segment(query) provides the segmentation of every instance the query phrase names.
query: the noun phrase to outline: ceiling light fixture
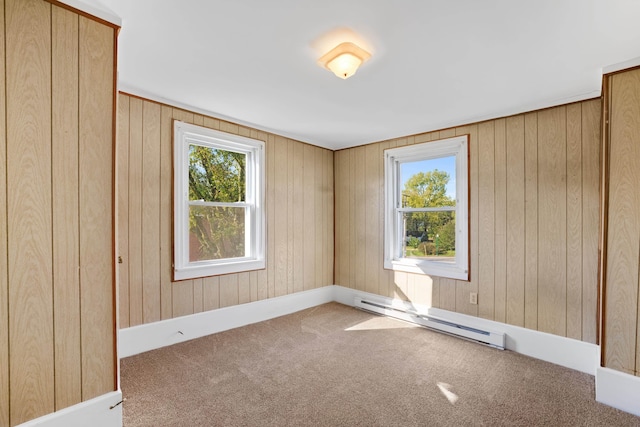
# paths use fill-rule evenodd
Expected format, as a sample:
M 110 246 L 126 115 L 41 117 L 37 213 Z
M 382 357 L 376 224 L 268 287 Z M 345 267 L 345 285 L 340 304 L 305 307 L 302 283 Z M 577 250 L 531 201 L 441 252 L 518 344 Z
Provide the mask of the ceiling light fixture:
M 328 52 L 319 59 L 319 64 L 331 71 L 337 76 L 343 79 L 347 79 L 353 75 L 361 64 L 370 58 L 371 54 L 351 42 L 343 42 Z

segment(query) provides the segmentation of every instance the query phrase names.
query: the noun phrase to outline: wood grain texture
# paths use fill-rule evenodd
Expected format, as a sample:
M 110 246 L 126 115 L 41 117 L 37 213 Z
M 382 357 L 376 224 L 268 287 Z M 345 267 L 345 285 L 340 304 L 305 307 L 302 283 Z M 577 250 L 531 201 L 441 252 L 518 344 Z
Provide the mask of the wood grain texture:
M 538 130 L 537 113 L 524 114 L 525 126 L 525 241 L 525 291 L 524 324 L 526 328 L 537 330 L 538 324 L 538 172 Z
M 128 170 L 128 225 L 129 285 L 129 326 L 136 326 L 143 323 L 143 312 L 135 308 L 143 305 L 142 269 L 135 266 L 142 266 L 142 218 L 143 156 L 142 138 L 143 130 L 143 100 L 136 98 L 131 98 L 129 102 L 129 147 Z
M 292 190 L 293 185 L 294 167 L 293 161 L 294 155 L 294 142 L 291 140 L 287 140 L 287 155 L 286 159 L 287 171 L 287 179 L 289 190 L 287 193 L 287 209 L 286 213 L 287 221 L 287 230 L 289 231 L 287 234 L 287 261 L 292 260 L 294 256 L 294 243 L 296 231 L 297 231 L 294 227 L 294 193 Z M 286 282 L 287 286 L 287 294 L 292 293 L 294 289 L 294 274 L 295 266 L 293 262 L 287 262 Z M 313 236 L 314 242 L 315 240 L 315 236 Z
M 382 161 L 377 145 L 372 144 L 365 147 L 365 165 L 363 178 L 365 187 L 364 196 L 364 202 L 366 206 L 364 210 L 365 216 L 364 222 L 365 246 L 364 267 L 365 291 L 375 294 L 379 292 L 378 271 L 381 261 L 378 255 L 381 249 L 381 242 L 383 234 L 379 232 L 377 211 L 380 202 L 379 197 L 380 191 L 380 187 L 383 186 L 383 181 L 378 173 L 379 167 L 378 163 Z
M 304 217 L 305 235 L 310 239 L 305 239 L 303 264 L 304 268 L 303 277 L 305 290 L 312 289 L 314 285 L 316 272 L 315 269 L 315 256 L 317 244 L 314 240 L 316 226 L 315 215 L 317 211 L 315 204 L 316 201 L 313 189 L 315 184 L 315 170 L 316 166 L 313 146 L 307 145 L 304 148 L 304 168 L 303 181 L 305 190 L 304 193 L 302 209 Z M 283 187 L 287 185 L 283 183 Z
M 318 147 L 311 146 L 315 165 L 315 171 L 314 182 L 312 188 L 312 192 L 314 195 L 314 214 L 313 221 L 315 226 L 314 245 L 316 249 L 314 253 L 314 263 L 313 288 L 317 288 L 324 285 L 324 270 L 322 262 L 323 256 L 323 214 L 325 210 L 323 207 L 323 191 L 322 187 L 324 168 L 321 154 L 324 150 Z
M 347 235 L 349 222 L 348 219 L 348 183 L 347 174 L 349 170 L 349 158 L 350 150 L 341 150 L 334 153 L 335 165 L 335 189 L 336 193 L 335 202 L 336 219 L 335 224 L 335 253 L 334 257 L 335 261 L 335 279 L 336 283 L 349 284 L 348 271 L 349 256 Z
M 559 107 L 538 112 L 538 213 L 539 217 L 538 276 L 538 330 L 564 336 L 566 332 L 566 215 L 566 122 L 565 107 Z
M 0 172 L 0 232 L 5 236 L 0 238 L 0 367 L 0 425 L 9 425 L 9 362 L 9 302 L 8 293 L 7 234 L 8 230 L 7 223 L 7 175 Z M 6 100 L 5 85 L 0 85 L 0 166 L 6 169 L 7 162 L 6 125 Z M 0 80 L 6 82 L 5 67 L 5 43 L 0 43 Z M 4 0 L 0 0 L 0 32 L 4 41 L 5 29 Z
M 601 140 L 600 131 L 600 116 L 601 110 L 600 99 L 582 103 L 582 220 L 583 255 L 582 265 L 583 269 L 582 276 L 583 281 L 582 300 L 582 340 L 595 344 L 597 340 L 597 313 L 598 265 L 592 261 L 599 258 L 599 233 L 595 233 L 594 230 L 599 230 L 599 186 L 600 144 Z
M 130 293 L 122 286 L 120 290 L 121 307 L 126 304 L 131 321 L 146 323 L 273 297 L 331 284 L 333 280 L 333 249 L 326 255 L 317 249 L 333 247 L 333 233 L 324 230 L 333 230 L 333 157 L 330 151 L 245 127 L 127 95 L 121 94 L 118 133 L 118 185 L 127 187 L 126 204 L 118 203 L 118 222 L 125 220 L 128 240 L 129 261 Z M 232 275 L 226 278 L 214 277 L 172 282 L 172 136 L 174 119 L 265 141 L 266 153 L 267 269 Z M 327 190 L 325 182 L 332 182 Z
M 54 359 L 53 314 L 51 189 L 51 41 L 50 4 L 37 0 L 7 0 L 5 4 L 6 44 L 6 122 L 7 227 L 8 293 L 9 303 L 10 423 L 18 424 L 54 411 Z
M 129 309 L 129 224 L 129 187 L 127 178 L 129 166 L 129 108 L 130 104 L 127 96 L 119 95 L 118 100 L 117 134 L 116 155 L 116 171 L 117 181 L 116 185 L 117 203 L 117 252 L 118 262 L 117 266 L 118 278 L 119 310 L 119 328 L 130 327 Z
M 292 194 L 295 208 L 292 213 L 294 217 L 293 224 L 293 254 L 292 262 L 294 267 L 293 276 L 293 291 L 298 292 L 304 290 L 304 254 L 305 246 L 308 242 L 305 238 L 305 225 L 304 216 L 301 212 L 304 201 L 304 146 L 301 144 L 293 144 L 293 158 L 290 163 L 293 167 L 292 184 L 293 188 Z
M 354 166 L 354 192 L 353 196 L 354 206 L 354 222 L 352 226 L 354 230 L 354 252 L 355 258 L 353 259 L 354 281 L 356 288 L 360 290 L 365 290 L 365 267 L 366 247 L 365 224 L 366 218 L 365 189 L 365 165 L 366 159 L 364 146 L 354 148 L 356 159 Z
M 116 330 L 114 309 L 115 305 L 113 242 L 113 181 L 113 132 L 114 92 L 115 30 L 83 17 L 79 17 L 79 131 L 80 139 L 79 156 L 80 270 L 82 339 L 82 399 L 86 400 L 115 390 L 116 355 L 114 346 Z
M 266 148 L 266 158 L 265 160 L 267 165 L 266 172 L 267 185 L 266 186 L 266 202 L 267 210 L 266 215 L 267 225 L 266 238 L 267 284 L 267 298 L 271 298 L 275 296 L 275 269 L 276 264 L 275 243 L 276 239 L 275 229 L 276 215 L 275 192 L 275 167 L 276 163 L 275 146 L 275 135 L 270 134 L 267 139 Z
M 142 322 L 147 323 L 161 320 L 161 298 L 160 261 L 161 257 L 160 246 L 160 196 L 161 172 L 160 168 L 161 158 L 161 137 L 160 128 L 161 108 L 160 104 L 144 101 L 142 107 L 142 173 L 141 216 L 142 284 L 142 299 L 143 303 Z
M 51 143 L 52 185 L 53 264 L 54 330 L 55 352 L 55 406 L 57 410 L 82 402 L 81 366 L 80 303 L 79 248 L 79 176 L 78 104 L 79 100 L 78 87 L 78 15 L 58 7 L 51 8 L 52 29 L 52 138 Z
M 516 325 L 566 336 L 568 324 L 575 323 L 574 336 L 578 328 L 591 331 L 579 338 L 592 343 L 595 338 L 595 304 L 597 296 L 593 267 L 597 266 L 597 226 L 592 223 L 598 216 L 598 182 L 594 177 L 599 173 L 597 144 L 600 107 L 597 99 L 480 123 L 376 143 L 379 161 L 377 172 L 370 165 L 375 154 L 371 145 L 335 152 L 336 248 L 336 284 L 356 289 L 360 287 L 356 266 L 364 262 L 364 290 L 373 291 L 377 277 L 378 289 L 376 293 Z M 369 242 L 373 239 L 367 214 L 371 210 L 378 212 L 376 235 L 383 236 L 384 196 L 382 185 L 377 190 L 378 199 L 369 196 L 372 179 L 382 184 L 384 177 L 382 159 L 387 148 L 430 141 L 462 134 L 470 134 L 469 160 L 470 182 L 470 282 L 393 272 L 382 268 L 382 237 L 377 250 L 371 252 Z M 582 223 L 577 224 L 566 216 L 570 197 L 579 195 Z M 568 234 L 570 227 L 574 246 L 579 240 L 581 247 L 572 266 L 568 265 Z M 590 270 L 592 275 L 576 274 L 573 278 L 574 294 L 582 297 L 568 299 L 568 272 Z M 568 130 L 581 137 L 573 140 L 574 152 L 568 151 L 567 138 Z M 574 172 L 571 191 L 567 187 L 567 173 L 569 164 Z M 478 305 L 469 304 L 469 292 L 478 292 Z M 355 200 L 360 189 L 366 194 L 361 205 Z M 364 165 L 363 185 L 359 184 L 359 164 Z M 586 229 L 585 218 L 591 218 L 592 229 Z M 365 252 L 356 250 L 362 240 L 366 246 Z M 566 120 L 569 109 L 573 111 L 571 124 Z M 358 223 L 363 217 L 365 226 L 359 229 Z M 581 152 L 576 171 L 577 151 Z M 579 120 L 576 111 L 582 112 Z
M 506 125 L 506 258 L 506 323 L 518 326 L 525 327 L 525 194 L 525 130 L 524 115 L 507 118 Z
M 494 276 L 494 320 L 501 322 L 506 322 L 506 311 L 507 289 L 506 277 L 507 267 L 507 181 L 506 123 L 506 119 L 499 119 L 495 121 L 495 130 L 494 185 L 495 194 L 494 205 L 495 209 L 494 226 L 495 235 L 494 239 L 494 261 L 495 265 Z
M 638 267 L 640 263 L 640 170 L 640 69 L 611 76 L 610 132 L 609 151 L 610 159 L 608 229 L 605 311 L 606 317 L 604 322 L 605 342 L 604 366 L 615 369 L 632 375 L 636 374 L 636 366 L 638 333 L 639 279 Z
M 281 296 L 287 294 L 287 278 L 288 263 L 287 240 L 288 231 L 287 212 L 287 198 L 288 194 L 287 179 L 287 167 L 280 167 L 275 169 L 275 205 L 278 210 L 275 220 L 274 234 L 271 236 L 275 241 L 275 271 L 274 296 Z M 280 137 L 275 137 L 275 152 L 274 154 L 277 159 L 287 159 L 287 139 Z M 310 267 L 307 262 L 307 253 L 305 253 L 305 271 Z M 223 300 L 223 284 L 221 279 L 221 303 Z M 308 202 L 309 194 L 305 198 L 305 206 Z M 305 288 L 309 279 L 305 277 Z M 307 171 L 305 162 L 305 176 Z M 305 186 L 310 182 L 305 181 Z
M 566 107 L 566 126 L 567 130 L 566 143 L 566 162 L 567 184 L 566 209 L 567 213 L 566 220 L 567 257 L 566 272 L 567 283 L 566 287 L 567 297 L 567 338 L 582 339 L 582 289 L 583 285 L 582 270 L 582 250 L 583 246 L 582 237 L 583 230 L 582 225 L 582 113 L 582 104 L 571 104 Z
M 478 134 L 479 170 L 478 179 L 480 204 L 478 210 L 479 220 L 478 224 L 479 245 L 478 254 L 479 258 L 478 267 L 479 284 L 478 289 L 479 294 L 478 303 L 478 316 L 493 320 L 494 316 L 495 296 L 495 187 L 495 168 L 494 164 L 495 150 L 495 124 L 491 122 L 485 122 L 478 125 Z
M 172 213 L 173 209 L 172 202 L 173 198 L 172 191 L 173 166 L 172 161 L 173 157 L 172 152 L 172 121 L 173 111 L 171 107 L 161 105 L 160 130 L 160 226 L 159 230 L 160 242 L 160 301 L 161 319 L 168 319 L 173 317 L 172 294 L 172 282 L 173 264 Z M 128 174 L 117 177 L 124 181 L 128 181 Z M 125 94 L 120 96 L 129 99 Z

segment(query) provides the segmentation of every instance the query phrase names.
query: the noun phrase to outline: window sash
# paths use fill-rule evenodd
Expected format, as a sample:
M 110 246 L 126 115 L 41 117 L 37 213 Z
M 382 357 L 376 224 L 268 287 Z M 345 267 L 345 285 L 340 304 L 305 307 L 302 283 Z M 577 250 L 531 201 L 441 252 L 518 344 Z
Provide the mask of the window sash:
M 385 231 L 384 268 L 389 269 L 465 280 L 469 279 L 468 267 L 469 263 L 468 196 L 469 187 L 468 180 L 468 135 L 386 150 L 385 155 Z M 404 163 L 441 158 L 455 155 L 456 205 L 450 206 L 414 208 L 401 207 L 402 193 L 400 171 L 400 165 Z M 447 265 L 443 262 L 424 259 L 403 257 L 404 239 L 403 214 L 412 212 L 455 212 L 456 220 L 456 261 L 454 265 Z
M 264 189 L 265 185 L 264 168 L 264 142 L 185 123 L 174 120 L 174 216 L 173 220 L 174 236 L 174 280 L 179 280 L 261 269 L 265 268 L 265 240 Z M 189 199 L 189 149 L 193 145 L 239 153 L 246 155 L 245 172 L 245 200 L 238 202 L 214 202 Z M 189 225 L 190 209 L 194 206 L 244 209 L 244 256 L 190 261 L 190 249 L 189 242 L 191 230 Z

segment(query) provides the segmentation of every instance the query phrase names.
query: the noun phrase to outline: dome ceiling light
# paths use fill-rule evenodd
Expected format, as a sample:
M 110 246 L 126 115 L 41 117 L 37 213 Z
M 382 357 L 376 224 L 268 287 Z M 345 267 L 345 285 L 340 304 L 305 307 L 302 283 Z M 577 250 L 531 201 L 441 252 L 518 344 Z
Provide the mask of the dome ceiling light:
M 353 43 L 349 42 L 343 42 L 322 56 L 318 61 L 320 65 L 331 71 L 337 76 L 345 80 L 355 74 L 359 66 L 371 57 L 371 54 Z

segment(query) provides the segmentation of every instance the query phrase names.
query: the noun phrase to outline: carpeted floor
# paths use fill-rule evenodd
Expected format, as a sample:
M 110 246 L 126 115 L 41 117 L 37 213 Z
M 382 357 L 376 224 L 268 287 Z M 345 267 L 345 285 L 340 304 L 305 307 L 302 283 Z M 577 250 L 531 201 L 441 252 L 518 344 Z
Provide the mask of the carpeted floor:
M 122 360 L 121 383 L 124 396 L 124 423 L 125 427 L 144 426 L 517 426 L 640 426 L 640 418 L 594 402 L 594 377 L 510 352 L 498 350 L 410 325 L 394 319 L 377 316 L 335 303 L 331 303 L 290 315 L 145 353 Z

